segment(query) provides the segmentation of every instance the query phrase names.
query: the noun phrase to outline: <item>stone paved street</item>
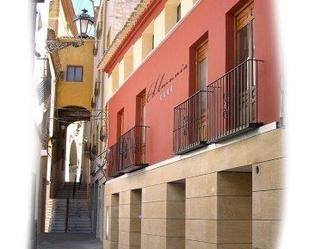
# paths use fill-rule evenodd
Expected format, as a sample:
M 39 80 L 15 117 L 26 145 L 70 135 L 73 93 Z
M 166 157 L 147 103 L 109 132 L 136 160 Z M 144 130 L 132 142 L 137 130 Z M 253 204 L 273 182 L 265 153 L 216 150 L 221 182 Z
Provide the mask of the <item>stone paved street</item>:
M 93 234 L 82 234 L 62 233 L 49 233 L 41 235 L 38 239 L 38 249 L 103 249 L 102 244 L 100 240 L 95 238 Z

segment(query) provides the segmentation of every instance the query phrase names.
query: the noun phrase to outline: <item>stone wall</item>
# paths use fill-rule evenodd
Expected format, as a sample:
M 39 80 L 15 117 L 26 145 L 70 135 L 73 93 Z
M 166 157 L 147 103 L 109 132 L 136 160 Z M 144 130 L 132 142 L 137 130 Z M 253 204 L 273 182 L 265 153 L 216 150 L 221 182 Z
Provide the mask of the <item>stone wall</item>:
M 282 219 L 280 210 L 284 186 L 283 182 L 284 162 L 285 155 L 282 147 L 284 134 L 283 129 L 275 129 L 265 133 L 243 139 L 222 147 L 200 153 L 157 168 L 142 170 L 107 182 L 105 194 L 105 210 L 108 208 L 117 209 L 112 203 L 113 196 L 119 194 L 119 224 L 112 220 L 112 230 L 118 231 L 118 237 L 114 241 L 112 247 L 110 239 L 104 241 L 105 248 L 120 248 L 165 249 L 203 249 L 249 249 L 254 248 L 275 249 L 279 230 Z M 141 204 L 141 229 L 133 229 L 134 223 L 138 222 L 137 216 L 139 212 L 135 205 L 131 195 L 137 189 L 141 189 L 142 193 Z M 131 244 L 130 239 L 138 242 L 140 237 L 140 243 Z
M 135 7 L 140 3 L 140 0 L 129 0 L 131 1 L 123 0 L 114 0 L 108 2 L 107 13 L 107 21 L 106 25 L 108 30 L 109 27 L 111 27 L 111 42 L 117 34 L 123 27 L 127 21 Z

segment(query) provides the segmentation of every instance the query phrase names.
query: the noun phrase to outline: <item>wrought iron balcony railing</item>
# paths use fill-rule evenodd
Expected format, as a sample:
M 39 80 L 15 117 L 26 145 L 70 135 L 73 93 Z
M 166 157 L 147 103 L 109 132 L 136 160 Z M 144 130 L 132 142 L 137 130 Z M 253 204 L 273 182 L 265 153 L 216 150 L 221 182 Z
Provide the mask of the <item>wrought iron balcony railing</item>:
M 119 145 L 117 142 L 116 144 L 110 147 L 107 156 L 107 172 L 109 177 L 115 177 L 120 175 L 120 156 Z
M 255 128 L 261 125 L 258 119 L 257 91 L 258 85 L 259 66 L 260 60 L 248 59 L 228 72 L 223 76 L 209 85 L 207 87 L 207 98 L 208 122 L 207 139 L 208 143 L 216 142 L 245 131 L 249 128 Z
M 110 147 L 110 151 L 108 154 L 108 166 L 109 176 L 114 177 L 124 173 L 130 172 L 144 167 L 148 165 L 147 158 L 146 148 L 147 142 L 147 131 L 149 127 L 145 126 L 136 126 L 121 136 L 116 144 Z
M 120 143 L 122 145 L 120 146 L 122 165 L 122 172 L 129 172 L 137 168 L 144 167 L 148 165 L 146 158 L 147 131 L 148 127 L 146 126 L 136 126 L 130 130 L 123 135 L 122 135 Z
M 207 122 L 206 121 L 206 107 L 207 93 L 205 90 L 201 90 L 193 95 L 188 99 L 174 108 L 174 130 L 173 134 L 174 140 L 174 151 L 177 153 L 181 151 L 183 153 L 202 146 L 206 141 Z
M 175 107 L 174 112 L 174 152 L 177 154 L 182 154 L 206 144 L 217 142 L 261 125 L 258 118 L 257 90 L 258 86 L 260 60 L 252 59 L 248 59 L 234 68 L 212 83 L 207 86 L 206 91 L 201 91 L 195 94 L 181 104 Z

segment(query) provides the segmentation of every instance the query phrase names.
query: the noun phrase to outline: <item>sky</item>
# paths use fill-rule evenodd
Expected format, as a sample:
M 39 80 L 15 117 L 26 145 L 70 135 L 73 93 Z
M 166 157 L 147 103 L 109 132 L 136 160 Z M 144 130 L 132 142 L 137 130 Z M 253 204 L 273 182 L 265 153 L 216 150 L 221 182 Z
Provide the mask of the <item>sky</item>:
M 92 4 L 90 0 L 71 0 L 73 4 L 75 12 L 76 15 L 80 14 L 82 9 L 84 8 L 88 10 L 88 14 L 93 17 L 93 9 Z M 95 6 L 99 6 L 100 2 L 100 0 L 94 0 L 94 4 Z

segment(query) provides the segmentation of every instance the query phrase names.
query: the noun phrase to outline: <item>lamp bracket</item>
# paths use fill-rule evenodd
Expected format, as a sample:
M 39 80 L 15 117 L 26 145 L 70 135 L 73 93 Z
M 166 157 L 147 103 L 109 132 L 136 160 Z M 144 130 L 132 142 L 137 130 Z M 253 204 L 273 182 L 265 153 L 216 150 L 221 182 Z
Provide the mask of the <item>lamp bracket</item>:
M 49 53 L 54 53 L 60 50 L 70 46 L 75 47 L 79 47 L 83 45 L 84 44 L 84 40 L 72 41 L 65 42 L 67 41 L 61 41 L 57 39 L 53 40 L 47 40 L 46 43 L 46 48 Z

